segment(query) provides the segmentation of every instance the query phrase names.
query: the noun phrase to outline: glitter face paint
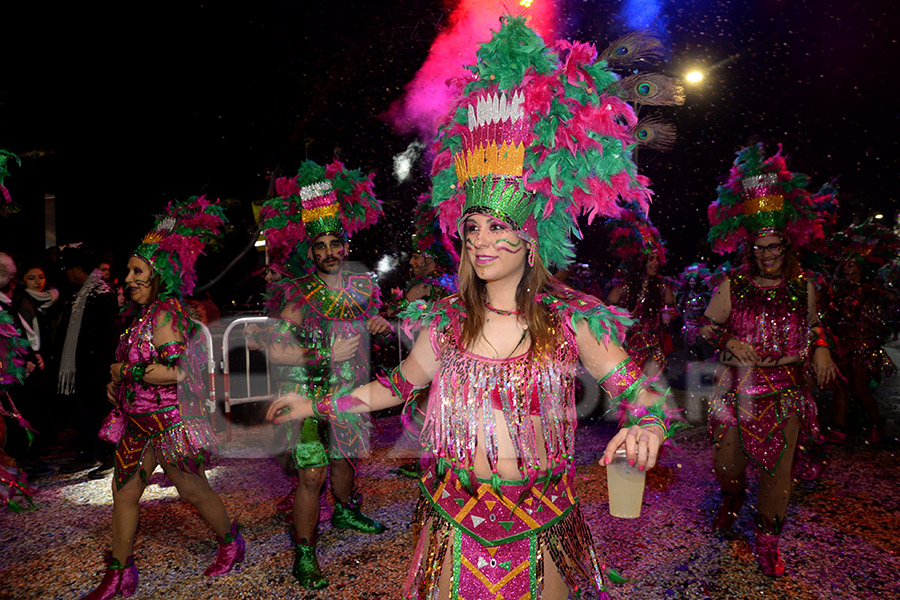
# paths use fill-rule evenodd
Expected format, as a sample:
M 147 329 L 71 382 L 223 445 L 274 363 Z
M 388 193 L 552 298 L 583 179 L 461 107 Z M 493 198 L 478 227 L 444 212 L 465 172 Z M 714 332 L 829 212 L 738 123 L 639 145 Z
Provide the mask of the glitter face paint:
M 523 267 L 526 256 L 527 243 L 511 227 L 502 221 L 488 215 L 472 214 L 466 218 L 463 227 L 466 245 L 466 258 L 479 273 L 480 278 L 495 280 L 510 275 L 520 276 L 519 272 Z

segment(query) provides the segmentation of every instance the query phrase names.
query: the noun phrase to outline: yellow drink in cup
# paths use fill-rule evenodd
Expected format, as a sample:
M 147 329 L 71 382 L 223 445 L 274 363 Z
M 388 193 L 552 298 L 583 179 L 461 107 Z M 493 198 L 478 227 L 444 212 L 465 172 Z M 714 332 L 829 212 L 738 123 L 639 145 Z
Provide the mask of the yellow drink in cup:
M 644 488 L 645 484 L 646 472 L 628 464 L 625 450 L 621 449 L 616 451 L 612 461 L 607 466 L 607 472 L 609 499 L 609 509 L 612 516 L 623 518 L 636 518 L 640 516 Z

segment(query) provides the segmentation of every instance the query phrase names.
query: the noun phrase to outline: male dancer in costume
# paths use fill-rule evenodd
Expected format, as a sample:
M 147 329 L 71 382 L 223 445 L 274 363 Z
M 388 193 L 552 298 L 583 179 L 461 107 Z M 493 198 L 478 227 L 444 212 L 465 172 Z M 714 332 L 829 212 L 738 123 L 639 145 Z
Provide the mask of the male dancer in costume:
M 372 193 L 372 176 L 364 177 L 357 171 L 348 171 L 337 161 L 325 167 L 306 160 L 295 177 L 278 180 L 279 197 L 267 202 L 262 214 L 271 261 L 281 273 L 299 272 L 290 266 L 305 258 L 314 265 L 314 272 L 297 279 L 284 278 L 272 285 L 276 293 L 269 299 L 277 304 L 278 321 L 270 331 L 267 345 L 271 361 L 283 365 L 280 390 L 318 397 L 352 388 L 370 377 L 367 335 L 390 333 L 390 324 L 377 314 L 380 307 L 379 289 L 369 275 L 348 273 L 344 268 L 349 248 L 347 236 L 374 223 L 381 212 L 381 205 Z M 314 416 L 288 429 L 288 451 L 299 480 L 293 504 L 293 534 L 296 545 L 293 573 L 299 584 L 311 589 L 321 589 L 329 584 L 319 568 L 315 553 L 320 504 L 319 500 L 329 465 L 335 506 L 331 525 L 367 533 L 382 533 L 385 526 L 360 512 L 360 495 L 353 485 L 357 460 L 367 452 L 369 417 L 349 416 L 328 422 Z

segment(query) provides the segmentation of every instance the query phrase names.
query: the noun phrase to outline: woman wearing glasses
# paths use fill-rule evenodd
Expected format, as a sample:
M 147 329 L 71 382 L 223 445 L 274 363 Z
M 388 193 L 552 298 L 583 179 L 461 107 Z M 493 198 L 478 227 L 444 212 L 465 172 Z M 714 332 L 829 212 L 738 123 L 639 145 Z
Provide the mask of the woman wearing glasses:
M 714 531 L 726 531 L 735 521 L 746 494 L 746 468 L 751 459 L 760 469 L 756 522 L 756 553 L 762 572 L 775 578 L 785 571 L 778 550 L 778 541 L 790 496 L 792 460 L 799 436 L 819 436 L 815 402 L 805 386 L 805 366 L 810 363 L 821 386 L 835 378 L 835 368 L 819 320 L 814 286 L 802 273 L 796 254 L 797 248 L 822 235 L 812 197 L 787 168 L 780 153 L 765 160 L 761 144 L 745 148 L 739 153 L 727 183 L 718 189 L 719 197 L 710 210 L 712 228 L 709 236 L 715 250 L 723 253 L 743 248 L 744 264 L 731 272 L 716 290 L 703 317 L 701 335 L 719 350 L 719 366 L 715 381 L 716 386 L 709 405 L 709 434 L 714 446 L 714 466 L 723 501 L 713 523 Z

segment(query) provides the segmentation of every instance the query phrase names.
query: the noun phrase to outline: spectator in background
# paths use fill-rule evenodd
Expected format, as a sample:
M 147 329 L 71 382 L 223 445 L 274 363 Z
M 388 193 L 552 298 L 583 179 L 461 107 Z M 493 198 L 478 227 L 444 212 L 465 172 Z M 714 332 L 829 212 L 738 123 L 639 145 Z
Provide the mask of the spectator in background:
M 36 469 L 46 472 L 46 468 L 37 457 L 41 451 L 57 442 L 56 411 L 52 409 L 53 392 L 50 379 L 55 371 L 50 364 L 49 355 L 55 331 L 55 321 L 58 316 L 59 292 L 53 288 L 47 289 L 45 270 L 35 263 L 26 266 L 15 291 L 13 305 L 20 325 L 26 335 L 35 360 L 35 368 L 26 379 L 19 406 L 24 415 L 35 427 L 40 434 L 31 447 L 31 457 Z
M 74 460 L 59 470 L 66 474 L 93 468 L 89 475 L 93 480 L 111 474 L 113 466 L 113 447 L 97 437 L 102 422 L 109 410 L 106 398 L 106 386 L 109 377 L 108 366 L 112 359 L 116 344 L 116 322 L 117 308 L 115 294 L 103 278 L 93 253 L 85 244 L 79 243 L 61 247 L 60 261 L 73 292 L 64 305 L 58 327 L 57 346 L 59 365 L 58 390 L 76 428 L 76 443 L 78 454 Z

